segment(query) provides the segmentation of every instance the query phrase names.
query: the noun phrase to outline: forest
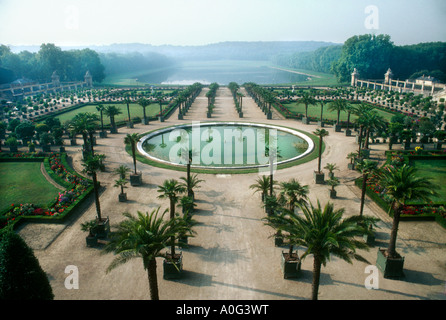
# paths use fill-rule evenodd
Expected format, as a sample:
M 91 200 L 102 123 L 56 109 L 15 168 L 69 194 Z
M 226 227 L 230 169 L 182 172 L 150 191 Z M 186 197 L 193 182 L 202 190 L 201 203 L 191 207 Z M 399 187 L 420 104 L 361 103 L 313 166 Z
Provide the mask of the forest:
M 311 52 L 304 52 L 287 55 L 279 55 L 274 58 L 274 63 L 285 67 L 309 70 L 334 74 L 340 82 L 349 82 L 353 68 L 357 69 L 362 79 L 383 79 L 385 73 L 390 67 L 394 74 L 394 78 L 403 80 L 416 78 L 423 75 L 435 77 L 442 82 L 446 82 L 446 42 L 421 43 L 413 45 L 396 46 L 388 35 L 375 35 L 367 34 L 350 37 L 343 45 L 336 45 L 324 47 Z
M 53 72 L 57 71 L 61 81 L 78 81 L 83 80 L 87 70 L 89 70 L 95 82 L 101 82 L 105 76 L 105 69 L 99 57 L 98 53 L 93 50 L 87 48 L 80 50 L 70 50 L 64 51 L 53 44 L 41 44 L 39 52 L 33 53 L 25 50 L 18 53 L 13 53 L 10 48 L 4 45 L 0 45 L 0 84 L 8 83 L 20 78 L 27 78 L 35 81 L 46 82 L 50 80 Z

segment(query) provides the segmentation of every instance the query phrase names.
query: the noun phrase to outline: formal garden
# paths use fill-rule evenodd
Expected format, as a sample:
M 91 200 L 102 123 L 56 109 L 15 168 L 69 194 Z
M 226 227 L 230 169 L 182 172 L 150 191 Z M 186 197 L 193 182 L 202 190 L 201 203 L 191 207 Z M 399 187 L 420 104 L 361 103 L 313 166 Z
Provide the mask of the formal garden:
M 446 136 L 442 115 L 444 106 L 413 97 L 389 97 L 386 93 L 342 88 L 329 90 L 301 89 L 295 94 L 289 90 L 268 88 L 250 82 L 241 86 L 231 82 L 230 88 L 238 119 L 245 117 L 244 96 L 238 91 L 243 88 L 264 116 L 263 121 L 272 120 L 274 111 L 308 128 L 317 122 L 317 127 L 303 131 L 314 144 L 314 149 L 304 158 L 279 167 L 285 169 L 317 159 L 313 173 L 315 185 L 326 185 L 331 199 L 336 199 L 336 189 L 341 183 L 334 173 L 338 167 L 333 163 L 321 164 L 326 138 L 332 131 L 356 137 L 357 151 L 344 156 L 350 160 L 349 169 L 357 171 L 355 184 L 361 192 L 358 214 L 344 218 L 344 208 L 335 208 L 332 203 L 311 203 L 308 196 L 311 185 L 302 185 L 297 176 L 278 182 L 272 172 L 252 182 L 248 190 L 260 194 L 260 206 L 264 211 L 263 223 L 275 230 L 274 246 L 288 248 L 282 253 L 281 264 L 284 279 L 297 278 L 302 274 L 302 262 L 309 255 L 313 256 L 312 299 L 318 299 L 321 268 L 335 255 L 350 263 L 354 260 L 365 261 L 355 250 L 368 249 L 373 242 L 378 219 L 363 214 L 366 194 L 387 212 L 393 221 L 388 248 L 378 251 L 377 265 L 386 278 L 401 278 L 404 259 L 396 249 L 397 233 L 400 221 L 435 220 L 446 229 L 446 191 L 444 187 L 446 152 L 442 144 Z M 120 128 L 133 129 L 135 124 L 143 126 L 139 133 L 126 133 L 121 146 L 131 157 L 132 163 L 122 164 L 113 173 L 116 178 L 114 186 L 119 190 L 118 203 L 129 202 L 125 188 L 143 186 L 145 178 L 137 168 L 137 163 L 168 169 L 173 168 L 148 159 L 138 151 L 137 146 L 141 138 L 152 131 L 146 128 L 153 120 L 165 128 L 176 127 L 162 124 L 177 111 L 177 120 L 181 124 L 204 86 L 196 84 L 164 94 L 138 90 L 120 92 L 107 89 L 89 94 L 90 101 L 71 99 L 71 105 L 55 109 L 30 120 L 10 110 L 3 116 L 0 170 L 2 177 L 0 212 L 0 227 L 5 230 L 24 221 L 64 223 L 90 195 L 94 198 L 95 218 L 82 224 L 86 247 L 102 247 L 105 253 L 115 253 L 115 258 L 108 267 L 107 273 L 134 257 L 142 258 L 149 280 L 151 299 L 159 299 L 157 279 L 156 258 L 163 257 L 163 276 L 166 280 L 183 278 L 184 255 L 177 248 L 186 248 L 189 238 L 194 236 L 196 223 L 194 217 L 197 200 L 195 193 L 205 181 L 199 174 L 217 175 L 225 172 L 215 168 L 211 170 L 190 168 L 193 154 L 189 153 L 187 165 L 179 169 L 185 173 L 179 180 L 166 175 L 163 183 L 156 186 L 157 199 L 165 202 L 168 207 L 164 212 L 159 208 L 146 213 L 124 213 L 125 219 L 113 229 L 108 218 L 101 209 L 99 173 L 104 171 L 108 155 L 96 152 L 97 140 L 120 132 Z M 75 172 L 64 147 L 78 145 L 76 138 L 82 138 L 82 172 Z M 213 83 L 207 92 L 206 119 L 214 117 L 212 113 L 219 86 Z M 371 155 L 372 145 L 385 145 L 386 163 L 380 166 Z M 228 173 L 250 174 L 254 170 L 233 170 Z M 420 109 L 421 115 L 415 110 L 407 110 L 407 105 Z M 302 254 L 298 254 L 296 247 L 305 248 Z M 319 233 L 307 232 L 311 229 L 319 229 Z M 395 101 L 406 101 L 395 106 Z

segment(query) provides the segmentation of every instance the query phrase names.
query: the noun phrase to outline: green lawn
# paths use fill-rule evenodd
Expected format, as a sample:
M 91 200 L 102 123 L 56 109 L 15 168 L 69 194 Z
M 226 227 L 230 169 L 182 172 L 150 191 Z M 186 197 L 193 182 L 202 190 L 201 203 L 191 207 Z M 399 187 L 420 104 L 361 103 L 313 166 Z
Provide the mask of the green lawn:
M 42 205 L 46 205 L 56 198 L 59 190 L 46 180 L 40 170 L 41 162 L 0 162 L 0 174 L 1 178 L 0 189 L 0 211 L 9 208 L 13 204 L 21 204 L 30 203 Z
M 305 114 L 305 105 L 301 103 L 295 102 L 287 104 L 283 104 L 283 106 L 292 112 Z M 319 119 L 321 111 L 320 105 L 315 106 L 311 104 L 308 108 L 308 117 L 315 117 Z M 328 104 L 324 104 L 323 118 L 326 119 L 333 120 L 337 120 L 337 111 L 328 111 Z M 396 114 L 384 111 L 380 109 L 375 109 L 378 113 L 380 115 L 386 120 L 390 122 L 391 118 Z M 347 121 L 347 112 L 340 112 L 340 121 Z M 353 122 L 358 116 L 351 114 L 350 121 Z
M 63 123 L 72 119 L 76 114 L 86 112 L 94 113 L 100 116 L 100 113 L 96 109 L 96 105 L 87 105 L 80 108 L 55 116 Z M 127 105 L 125 104 L 107 103 L 103 103 L 104 106 L 113 105 L 120 109 L 123 113 L 115 117 L 115 122 L 126 120 L 128 119 L 127 109 Z M 130 104 L 130 114 L 131 118 L 138 117 L 143 118 L 143 108 L 138 104 Z M 158 103 L 153 103 L 146 107 L 146 113 L 147 117 L 154 116 L 159 113 L 160 109 Z M 104 113 L 104 125 L 110 124 L 109 118 Z M 166 106 L 168 105 L 163 105 L 163 110 Z
M 433 183 L 437 185 L 436 191 L 438 194 L 438 196 L 432 198 L 433 203 L 444 203 L 446 200 L 446 183 L 445 185 L 446 177 L 446 159 L 418 159 L 410 158 L 410 165 L 414 166 L 417 170 L 419 175 L 426 177 Z

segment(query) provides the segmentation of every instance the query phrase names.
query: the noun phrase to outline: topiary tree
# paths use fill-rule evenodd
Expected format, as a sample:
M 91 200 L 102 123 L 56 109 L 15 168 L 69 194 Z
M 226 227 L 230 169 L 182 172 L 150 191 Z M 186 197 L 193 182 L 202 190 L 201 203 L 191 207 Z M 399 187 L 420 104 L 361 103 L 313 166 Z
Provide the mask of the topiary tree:
M 1 237 L 0 244 L 0 300 L 52 300 L 54 296 L 48 279 L 41 267 L 31 248 L 29 248 L 23 239 L 17 234 L 11 230 L 7 230 Z

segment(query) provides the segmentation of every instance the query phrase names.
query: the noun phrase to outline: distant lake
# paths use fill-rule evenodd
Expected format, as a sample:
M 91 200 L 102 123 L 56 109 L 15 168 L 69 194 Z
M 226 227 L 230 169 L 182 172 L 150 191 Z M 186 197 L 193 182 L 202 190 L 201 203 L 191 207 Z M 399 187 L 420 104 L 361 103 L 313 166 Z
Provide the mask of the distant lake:
M 185 62 L 177 67 L 155 72 L 146 73 L 140 72 L 135 79 L 140 83 L 183 85 L 189 85 L 198 82 L 205 84 L 216 82 L 221 85 L 226 85 L 231 82 L 235 82 L 241 84 L 248 82 L 253 82 L 259 84 L 280 84 L 302 82 L 306 81 L 309 76 L 278 70 L 270 67 L 269 61 L 252 61 L 230 60 L 218 60 L 216 61 L 191 61 Z

